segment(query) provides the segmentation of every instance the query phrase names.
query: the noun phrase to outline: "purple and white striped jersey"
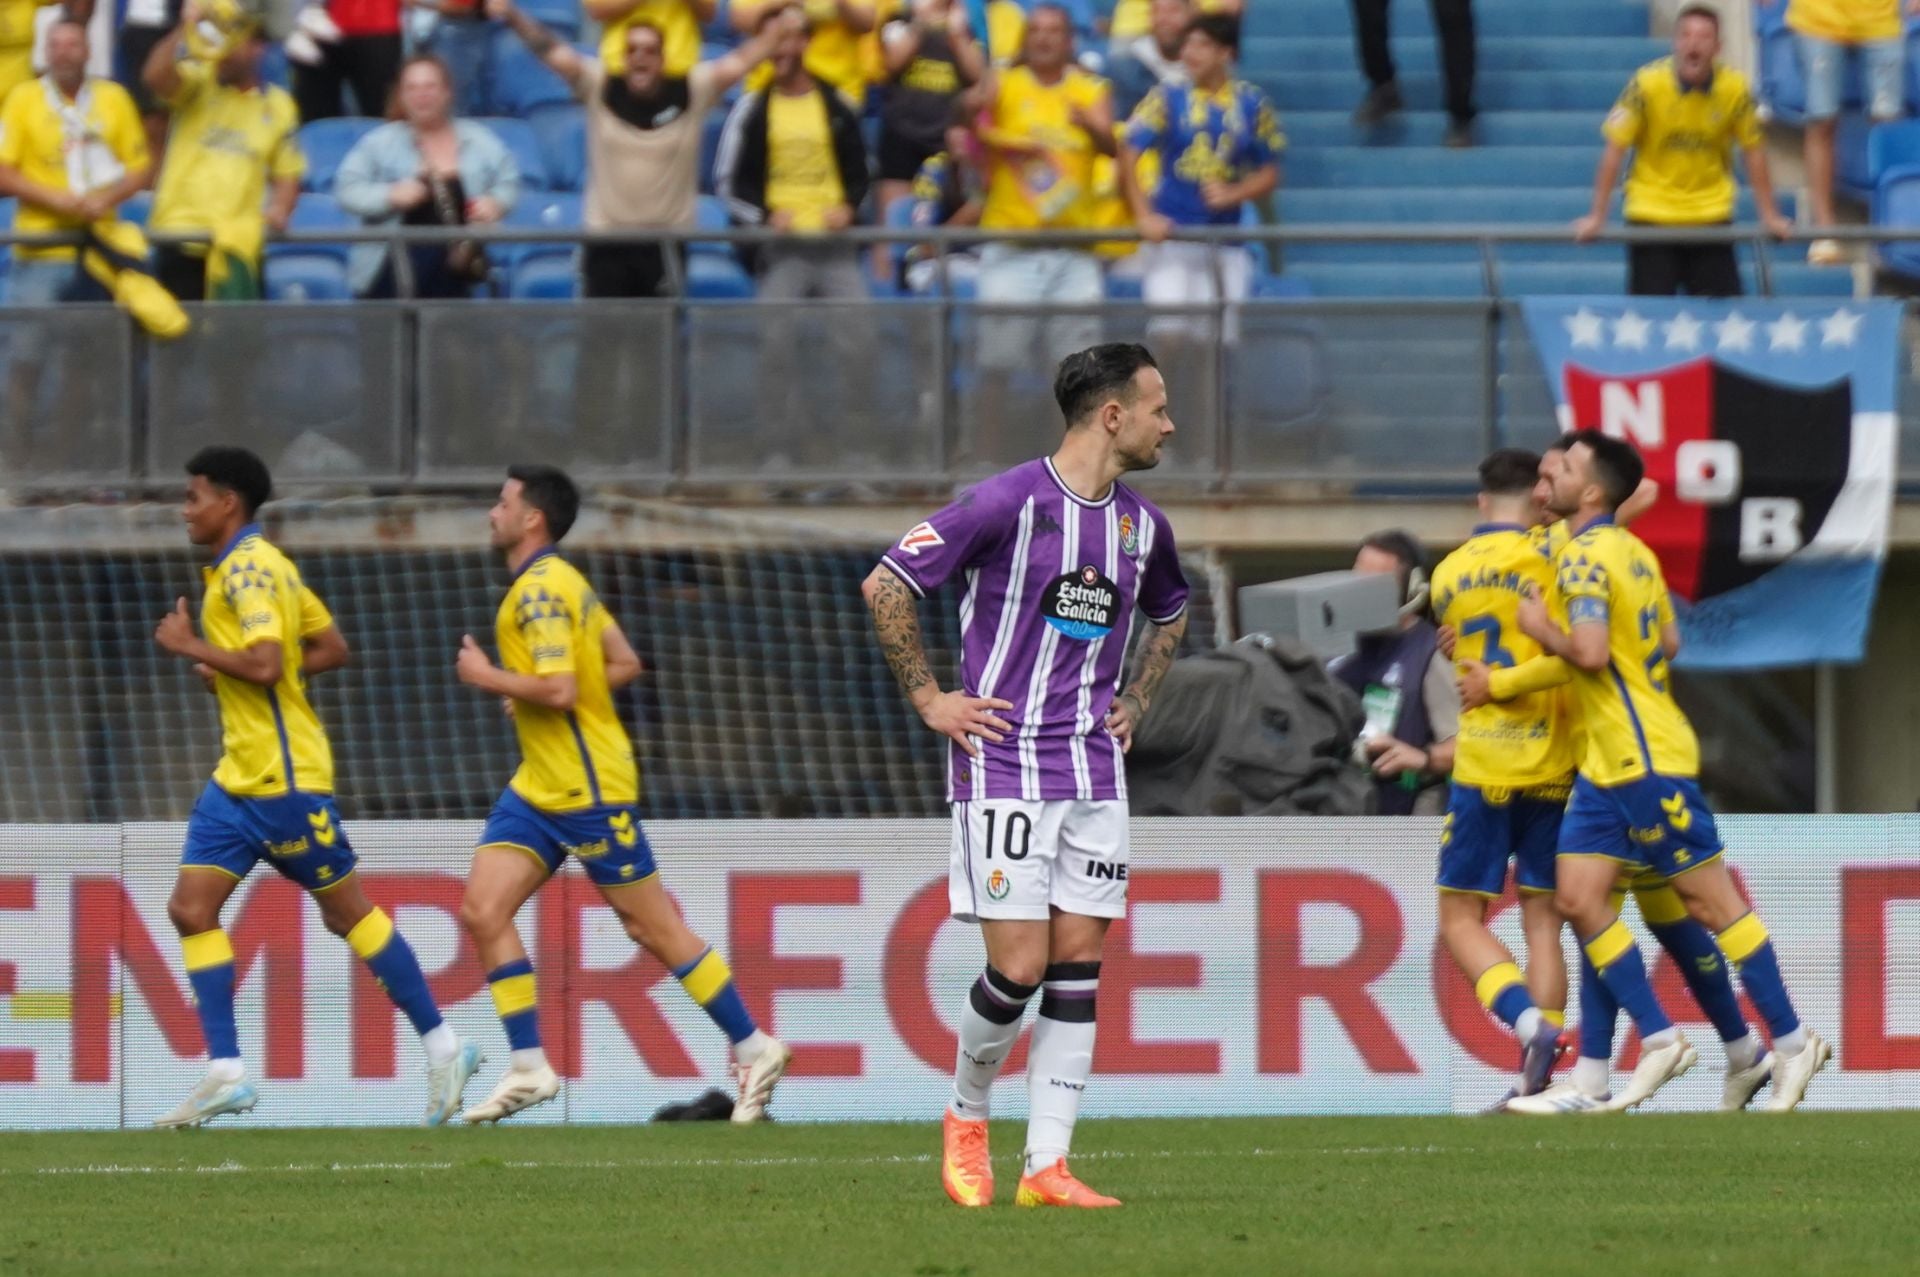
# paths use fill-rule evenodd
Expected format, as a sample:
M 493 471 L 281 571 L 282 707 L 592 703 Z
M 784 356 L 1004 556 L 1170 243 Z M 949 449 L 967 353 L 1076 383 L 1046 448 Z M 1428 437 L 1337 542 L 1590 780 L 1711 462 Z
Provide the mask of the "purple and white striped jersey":
M 949 799 L 1112 800 L 1127 796 L 1121 754 L 1104 721 L 1119 688 L 1136 603 L 1154 623 L 1169 624 L 1184 612 L 1189 592 L 1165 515 L 1125 485 L 1116 483 L 1103 502 L 1089 502 L 1071 491 L 1044 457 L 988 479 L 906 534 L 882 562 L 922 597 L 956 576 L 964 576 L 966 590 L 960 608 L 962 643 L 959 687 L 971 695 L 1009 700 L 1015 708 L 1000 714 L 1014 729 L 1000 745 L 981 739 L 978 760 L 950 745 Z

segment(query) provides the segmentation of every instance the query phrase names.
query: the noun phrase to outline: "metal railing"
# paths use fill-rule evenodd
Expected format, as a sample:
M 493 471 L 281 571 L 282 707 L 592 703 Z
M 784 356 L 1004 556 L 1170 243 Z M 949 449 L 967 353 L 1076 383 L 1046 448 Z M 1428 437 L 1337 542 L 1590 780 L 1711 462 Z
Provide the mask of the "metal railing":
M 991 306 L 957 297 L 951 286 L 900 300 L 792 303 L 731 300 L 271 303 L 195 307 L 195 330 L 176 343 L 151 342 L 109 306 L 0 310 L 0 487 L 17 494 L 170 490 L 184 456 L 212 440 L 253 440 L 288 486 L 465 487 L 487 482 L 507 460 L 538 451 L 602 482 L 641 491 L 737 491 L 848 499 L 941 489 L 1033 454 L 1057 427 L 1048 339 L 1065 319 L 1112 339 L 1145 338 L 1164 356 L 1179 431 L 1156 485 L 1199 493 L 1282 486 L 1368 494 L 1461 486 L 1489 446 L 1541 441 L 1555 431 L 1551 396 L 1512 301 L 1498 295 L 1501 248 L 1570 242 L 1560 226 L 1344 226 L 1188 229 L 1181 240 L 1266 244 L 1271 252 L 1312 244 L 1456 244 L 1480 262 L 1488 296 L 1455 300 L 1256 299 L 1240 304 L 1151 309 L 1135 301 L 1076 308 Z M 472 238 L 502 250 L 529 244 L 632 242 L 633 233 L 497 227 L 302 229 L 275 241 L 298 245 L 382 242 L 391 248 Z M 1745 245 L 1763 282 L 1776 244 L 1758 227 L 1662 229 L 1612 226 L 1602 244 L 1719 241 Z M 954 252 L 995 238 L 979 231 L 855 229 L 835 237 L 846 246 L 929 244 L 943 285 L 959 264 Z M 793 241 L 766 229 L 648 231 L 649 242 L 751 246 Z M 1130 231 L 1037 233 L 1022 242 L 1076 247 L 1136 238 Z M 1920 240 L 1920 232 L 1844 227 L 1835 236 L 1853 241 Z M 1007 360 L 1008 333 L 1028 336 L 1017 360 Z M 1903 399 L 1918 403 L 1910 370 L 1903 366 Z

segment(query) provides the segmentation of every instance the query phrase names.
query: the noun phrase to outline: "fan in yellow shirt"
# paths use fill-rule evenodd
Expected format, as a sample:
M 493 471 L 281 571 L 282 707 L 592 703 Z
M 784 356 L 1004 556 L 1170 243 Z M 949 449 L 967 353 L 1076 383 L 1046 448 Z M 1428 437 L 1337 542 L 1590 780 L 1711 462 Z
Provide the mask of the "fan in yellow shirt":
M 730 19 L 737 31 L 748 34 L 758 30 L 764 14 L 798 6 L 806 16 L 812 34 L 805 57 L 806 71 L 835 90 L 856 110 L 863 109 L 873 62 L 865 50 L 865 38 L 877 28 L 877 7 L 869 0 L 736 0 L 730 10 Z M 746 92 L 758 92 L 773 81 L 773 67 L 761 66 L 746 82 Z
M 49 29 L 46 42 L 47 74 L 15 87 L 0 106 L 0 195 L 18 199 L 13 229 L 20 234 L 72 232 L 105 218 L 149 182 L 151 163 L 144 129 L 130 95 L 119 84 L 87 76 L 88 42 L 84 26 L 65 17 Z M 57 292 L 75 280 L 75 247 L 17 245 L 8 297 L 20 304 L 55 301 Z
M 300 119 L 291 95 L 261 79 L 261 61 L 268 47 L 264 34 L 254 26 L 214 63 L 180 57 L 180 49 L 199 14 L 189 3 L 180 27 L 156 45 L 142 74 L 146 84 L 172 113 L 171 135 L 149 223 L 155 231 L 194 232 L 212 237 L 212 245 L 163 246 L 155 256 L 160 281 L 179 298 L 239 300 L 258 296 L 262 247 L 267 231 L 283 232 L 291 216 L 306 165 L 296 139 Z
M 34 78 L 32 60 L 38 11 L 61 0 L 0 0 L 0 101 L 16 87 Z M 92 0 L 66 4 L 66 15 L 80 23 L 83 31 L 92 14 Z
M 1672 226 L 1704 226 L 1731 222 L 1737 201 L 1731 154 L 1741 151 L 1760 218 L 1771 233 L 1785 236 L 1792 226 L 1776 205 L 1756 108 L 1745 75 L 1716 61 L 1720 50 L 1719 22 L 1710 10 L 1690 6 L 1675 23 L 1672 55 L 1642 66 L 1630 80 L 1602 125 L 1606 146 L 1597 167 L 1591 211 L 1573 224 L 1576 241 L 1590 241 L 1605 223 L 1614 185 L 1630 150 L 1634 160 L 1626 182 L 1625 218 L 1628 222 Z M 1733 296 L 1743 291 L 1731 244 L 1634 244 L 1629 251 L 1629 292 L 1638 295 Z

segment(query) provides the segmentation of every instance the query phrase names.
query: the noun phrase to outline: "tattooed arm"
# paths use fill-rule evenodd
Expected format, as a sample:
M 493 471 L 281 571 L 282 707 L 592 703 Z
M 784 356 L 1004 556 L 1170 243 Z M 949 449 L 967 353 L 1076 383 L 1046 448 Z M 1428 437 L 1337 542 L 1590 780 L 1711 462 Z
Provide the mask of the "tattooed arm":
M 902 689 L 930 728 L 954 741 L 970 755 L 978 757 L 975 735 L 999 744 L 1012 727 L 991 711 L 1013 709 L 1011 701 L 970 696 L 958 689 L 942 693 L 929 667 L 917 613 L 917 598 L 904 581 L 885 566 L 877 566 L 861 587 L 883 655 Z
M 1130 751 L 1135 729 L 1145 717 L 1159 686 L 1172 662 L 1187 629 L 1188 617 L 1184 612 L 1164 627 L 1149 623 L 1140 640 L 1132 679 L 1113 704 L 1107 719 L 1107 726 L 1121 745 L 1123 752 Z

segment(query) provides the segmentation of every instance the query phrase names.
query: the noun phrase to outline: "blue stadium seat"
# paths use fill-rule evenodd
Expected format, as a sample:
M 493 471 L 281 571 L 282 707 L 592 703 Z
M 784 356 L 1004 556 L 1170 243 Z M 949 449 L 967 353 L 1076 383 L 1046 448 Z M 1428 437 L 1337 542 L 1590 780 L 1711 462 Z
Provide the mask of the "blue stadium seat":
M 730 258 L 706 254 L 689 255 L 687 265 L 688 295 L 692 300 L 751 299 L 755 294 L 754 283 L 743 268 Z
M 1873 128 L 1867 117 L 1848 111 L 1836 121 L 1834 182 L 1836 194 L 1863 202 L 1870 198 L 1873 183 L 1869 139 Z
M 140 191 L 120 205 L 119 214 L 122 219 L 142 227 L 146 226 L 150 216 L 153 200 L 152 191 Z M 1 224 L 11 225 L 10 214 Z
M 1806 92 L 1793 35 L 1785 26 L 1784 16 L 1786 4 L 1754 5 L 1758 43 L 1759 98 L 1777 120 L 1796 125 L 1804 121 L 1806 103 Z
M 341 117 L 315 121 L 302 125 L 296 138 L 307 159 L 307 169 L 302 181 L 302 191 L 326 193 L 333 189 L 337 170 L 347 154 L 364 136 L 384 122 L 372 117 Z
M 1920 164 L 1896 165 L 1880 175 L 1871 204 L 1871 221 L 1877 226 L 1920 227 Z M 1910 279 L 1920 279 L 1920 242 L 1886 242 L 1879 245 L 1880 262 L 1888 269 Z
M 1121 272 L 1110 268 L 1104 273 L 1105 295 L 1110 301 L 1140 302 L 1143 297 L 1143 277 L 1136 268 Z
M 1867 168 L 1869 192 L 1872 186 L 1877 185 L 1881 175 L 1899 165 L 1920 164 L 1920 120 L 1904 120 L 1875 125 L 1867 136 Z
M 490 53 L 494 70 L 495 108 L 506 114 L 523 117 L 542 106 L 574 102 L 570 87 L 528 49 L 512 31 L 502 27 L 494 31 Z M 583 56 L 597 56 L 592 50 L 581 50 Z
M 345 301 L 352 300 L 346 267 L 343 260 L 324 252 L 285 249 L 271 255 L 265 269 L 264 292 L 268 300 L 300 303 Z
M 582 202 L 579 194 L 531 190 L 525 192 L 504 220 L 505 226 L 533 228 L 577 229 L 581 226 Z M 550 242 L 501 245 L 489 250 L 493 260 L 511 270 L 523 260 L 563 251 L 570 256 L 573 246 L 555 241 Z
M 568 246 L 545 245 L 535 247 L 523 255 L 509 271 L 508 297 L 517 300 L 571 300 L 579 296 L 579 268 L 576 250 Z
M 280 43 L 272 43 L 268 47 L 261 64 L 261 76 L 264 83 L 290 90 L 291 82 L 290 64 Z
M 566 191 L 584 191 L 586 164 L 583 108 L 575 104 L 545 106 L 537 109 L 527 119 L 537 137 L 551 189 Z
M 731 228 L 731 220 L 725 205 L 719 198 L 711 195 L 699 195 L 696 201 L 696 225 L 698 229 L 710 231 L 725 231 Z M 715 255 L 731 259 L 735 257 L 731 244 L 723 241 L 700 240 L 691 242 L 688 252 L 699 255 Z
M 520 7 L 522 11 L 569 40 L 576 38 L 580 31 L 582 11 L 578 0 L 524 0 Z
M 717 109 L 709 113 L 703 124 L 700 159 L 698 169 L 698 188 L 702 194 L 714 193 L 714 172 L 717 153 L 725 123 L 727 111 Z
M 319 193 L 303 193 L 296 202 L 289 224 L 289 230 L 314 231 L 359 226 L 359 220 L 346 213 L 333 196 Z M 299 244 L 269 243 L 266 256 L 271 260 L 286 255 L 316 255 L 334 258 L 344 265 L 349 251 L 347 244 Z
M 512 154 L 518 167 L 523 189 L 545 190 L 552 187 L 539 137 L 532 126 L 524 119 L 505 117 L 484 117 L 473 121 L 491 130 Z

